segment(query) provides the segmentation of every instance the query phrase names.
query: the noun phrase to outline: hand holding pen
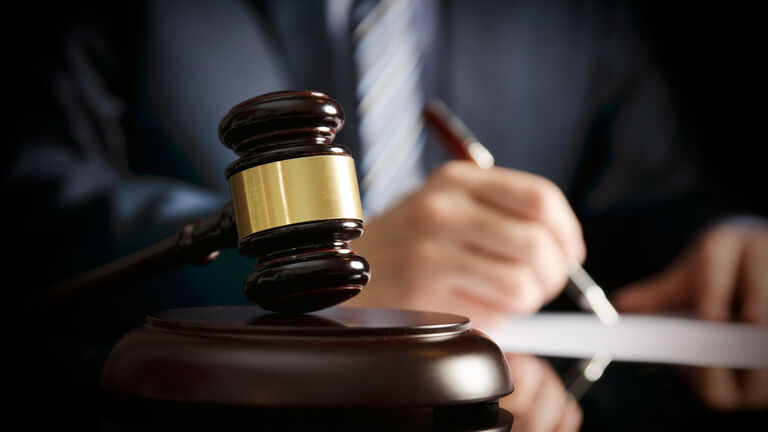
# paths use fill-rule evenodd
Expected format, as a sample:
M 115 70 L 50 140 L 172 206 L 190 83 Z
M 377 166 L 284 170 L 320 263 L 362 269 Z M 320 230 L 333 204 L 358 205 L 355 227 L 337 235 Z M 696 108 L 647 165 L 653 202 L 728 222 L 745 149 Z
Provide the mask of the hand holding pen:
M 493 156 L 471 133 L 465 124 L 457 117 L 439 100 L 432 100 L 424 106 L 423 114 L 426 122 L 434 131 L 448 152 L 460 159 L 472 161 L 480 168 L 489 169 L 494 165 Z M 619 320 L 619 314 L 607 298 L 603 290 L 580 265 L 578 261 L 570 259 L 565 261 L 563 267 L 569 278 L 568 292 L 582 309 L 593 312 L 602 323 L 607 326 L 615 325 Z M 564 391 L 567 399 L 578 401 L 594 382 L 598 380 L 607 366 L 612 362 L 612 358 L 604 353 L 597 353 L 590 359 L 583 359 L 576 362 L 564 377 L 566 387 Z M 572 402 L 566 402 L 568 415 L 572 420 L 578 409 Z M 533 361 L 529 356 L 512 356 L 521 359 L 529 358 Z M 552 385 L 556 392 L 558 386 Z M 540 366 L 546 370 L 547 366 Z
M 490 152 L 478 141 L 463 122 L 449 111 L 445 104 L 438 100 L 432 100 L 425 105 L 424 116 L 426 123 L 433 128 L 441 142 L 452 155 L 460 159 L 472 161 L 480 168 L 489 168 L 493 166 L 494 159 Z M 586 310 L 590 310 L 606 325 L 613 325 L 618 321 L 619 316 L 616 310 L 607 298 L 603 290 L 580 265 L 578 261 L 569 259 L 564 262 L 564 268 L 568 275 L 572 288 L 570 293 L 579 306 Z
M 703 319 L 717 320 L 738 319 L 756 324 L 768 324 L 768 281 L 764 258 L 768 256 L 768 220 L 751 216 L 742 216 L 722 221 L 704 231 L 662 272 L 619 289 L 614 298 L 623 310 L 656 312 L 665 308 L 686 306 L 694 308 Z M 575 403 L 598 381 L 613 359 L 605 352 L 596 352 L 591 358 L 577 360 L 563 375 L 561 384 L 546 362 L 527 355 L 506 354 L 518 389 L 534 389 L 536 395 L 549 393 L 549 414 L 546 419 L 560 419 L 578 427 L 579 410 Z M 703 403 L 720 410 L 764 409 L 768 404 L 768 392 L 763 384 L 767 382 L 768 370 L 733 370 L 713 368 L 697 368 L 687 371 Z M 471 161 L 480 168 L 490 169 L 493 165 L 493 156 L 469 131 L 467 127 L 440 101 L 434 100 L 425 106 L 424 117 L 449 152 L 456 158 Z M 609 326 L 620 323 L 619 315 L 603 291 L 577 261 L 567 261 L 565 267 L 569 280 L 567 291 L 582 309 L 593 312 L 602 323 Z M 527 397 L 517 392 L 499 402 L 524 423 L 527 414 L 519 402 Z M 530 376 L 549 377 L 529 384 Z M 564 402 L 558 403 L 558 392 L 564 395 Z
M 533 314 L 560 293 L 568 280 L 566 271 L 551 271 L 569 260 L 582 262 L 586 253 L 580 225 L 562 191 L 549 180 L 531 173 L 495 166 L 485 169 L 463 160 L 448 162 L 434 171 L 423 185 L 392 208 L 366 222 L 365 234 L 351 246 L 368 259 L 372 267 L 372 280 L 359 296 L 349 301 L 349 305 L 406 308 L 451 312 L 469 317 L 475 327 L 482 329 L 503 323 L 510 314 Z

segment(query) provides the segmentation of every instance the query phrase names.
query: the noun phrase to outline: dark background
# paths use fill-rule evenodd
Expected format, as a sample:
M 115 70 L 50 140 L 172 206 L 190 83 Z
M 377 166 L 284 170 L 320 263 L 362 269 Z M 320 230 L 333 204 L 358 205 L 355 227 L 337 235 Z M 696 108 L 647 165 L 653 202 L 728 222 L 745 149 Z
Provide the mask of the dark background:
M 697 156 L 708 174 L 708 181 L 732 200 L 737 208 L 768 215 L 765 173 L 765 98 L 766 94 L 765 23 L 756 3 L 738 2 L 725 3 L 641 1 L 635 1 L 636 18 L 654 58 L 667 77 L 684 120 L 683 131 L 696 144 Z M 118 43 L 131 44 L 119 36 L 135 25 L 127 3 L 81 2 L 31 2 L 24 6 L 16 5 L 5 10 L 4 42 L 5 46 L 6 106 L 10 142 L 30 132 L 55 134 L 56 130 L 46 130 L 45 114 L 53 103 L 46 89 L 34 85 L 40 66 L 54 60 L 48 47 L 56 41 L 63 23 L 80 8 L 108 13 L 120 24 L 110 30 Z M 35 329 L 21 328 L 10 322 L 13 334 L 28 342 L 32 339 L 37 350 L 44 345 L 36 362 L 25 364 L 23 369 L 8 369 L 21 384 L 20 400 L 37 408 L 28 419 L 47 420 L 54 424 L 83 420 L 90 426 L 97 426 L 90 414 L 93 408 L 93 392 L 98 384 L 98 372 L 117 333 L 102 334 L 98 343 L 79 346 L 66 341 L 66 350 L 57 345 L 58 335 L 42 335 Z M 14 291 L 23 290 L 41 278 L 58 253 L 56 238 L 40 239 L 30 231 L 27 221 L 46 208 L 29 208 L 22 197 L 9 196 L 4 190 L 4 225 L 9 236 L 10 265 L 24 267 L 21 279 L 11 283 L 7 295 L 14 299 Z M 114 71 L 123 81 L 124 92 L 131 93 L 131 77 L 124 67 L 130 59 L 116 60 Z M 631 386 L 636 380 L 636 370 L 627 371 L 628 366 L 615 372 L 615 384 Z M 7 356 L 24 362 L 30 358 L 19 352 L 25 345 L 6 346 Z M 663 389 L 670 383 L 666 378 L 651 388 L 642 386 L 644 396 Z M 50 372 L 34 379 L 25 373 L 43 368 Z M 89 363 L 77 362 L 84 349 L 90 349 Z M 63 416 L 38 417 L 47 413 L 67 413 Z M 3 166 L 10 147 L 3 145 Z M 672 391 L 664 401 L 677 394 L 691 395 L 681 391 Z M 700 413 L 702 409 L 693 402 L 691 412 Z M 629 401 L 649 399 L 639 396 Z M 597 422 L 586 421 L 599 429 Z
M 734 198 L 763 213 L 768 211 L 766 199 L 758 199 L 766 182 L 761 176 L 764 165 L 758 156 L 765 141 L 764 122 L 766 87 L 765 47 L 761 43 L 766 37 L 764 17 L 753 2 L 675 2 L 634 0 L 633 4 L 636 20 L 655 60 L 665 73 L 685 119 L 685 132 L 694 138 L 701 151 L 701 160 L 720 185 L 732 193 Z M 6 95 L 10 104 L 11 138 L 28 131 L 30 113 L 44 111 L 50 102 L 44 90 L 27 85 L 36 77 L 37 70 L 52 54 L 49 47 L 57 41 L 64 22 L 85 10 L 110 16 L 114 25 L 108 30 L 117 44 L 130 44 L 129 31 L 135 23 L 134 8 L 127 2 L 64 1 L 59 2 L 46 1 L 11 6 L 5 11 L 6 19 L 16 25 L 4 26 L 4 42 L 6 49 L 4 72 L 9 77 Z M 115 73 L 125 80 L 125 92 L 130 92 L 130 76 L 123 69 L 130 66 L 130 59 L 115 60 Z
M 682 113 L 685 130 L 699 147 L 701 161 L 717 184 L 745 209 L 750 209 L 765 215 L 768 211 L 765 189 L 766 184 L 765 173 L 766 165 L 762 150 L 765 145 L 765 127 L 766 65 L 762 60 L 766 35 L 764 17 L 756 11 L 755 5 L 745 2 L 682 2 L 636 1 L 637 16 L 656 61 L 667 76 Z

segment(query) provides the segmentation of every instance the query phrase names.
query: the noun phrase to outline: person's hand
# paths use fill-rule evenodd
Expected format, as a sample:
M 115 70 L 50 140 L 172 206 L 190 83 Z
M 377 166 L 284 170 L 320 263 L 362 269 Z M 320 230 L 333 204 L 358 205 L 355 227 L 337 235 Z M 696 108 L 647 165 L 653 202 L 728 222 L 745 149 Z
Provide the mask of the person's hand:
M 762 410 L 768 408 L 768 370 L 739 370 L 719 368 L 687 367 L 681 369 L 682 376 L 686 379 L 702 403 L 711 409 L 724 412 L 735 411 Z
M 694 309 L 701 318 L 712 320 L 738 320 L 763 325 L 768 324 L 768 225 L 759 219 L 727 221 L 706 231 L 662 273 L 619 290 L 613 298 L 615 306 L 622 311 L 652 311 L 675 308 Z M 684 368 L 683 373 L 703 403 L 713 409 L 723 411 L 765 409 L 768 405 L 768 370 L 734 370 L 715 368 Z
M 363 236 L 351 246 L 371 263 L 372 280 L 361 294 L 349 301 L 347 305 L 403 308 L 457 313 L 469 317 L 476 327 L 492 326 L 509 313 L 532 313 L 556 296 L 566 284 L 565 261 L 572 260 L 583 262 L 586 253 L 580 226 L 564 195 L 555 184 L 539 176 L 505 168 L 482 169 L 468 162 L 454 161 L 446 164 L 430 177 L 423 188 L 407 197 L 394 208 L 367 224 Z
M 514 416 L 512 431 L 521 432 L 556 431 L 578 431 L 582 421 L 582 411 L 576 401 L 566 395 L 566 391 L 561 379 L 551 367 L 543 360 L 529 355 L 515 354 L 506 354 L 507 361 L 515 384 L 515 389 L 513 393 L 500 399 L 499 406 L 508 411 Z
M 706 231 L 662 273 L 622 288 L 613 296 L 614 306 L 623 311 L 652 311 L 676 308 L 693 309 L 704 319 L 721 321 L 736 320 L 758 324 L 768 324 L 768 224 L 759 220 L 739 221 L 734 220 L 720 224 Z

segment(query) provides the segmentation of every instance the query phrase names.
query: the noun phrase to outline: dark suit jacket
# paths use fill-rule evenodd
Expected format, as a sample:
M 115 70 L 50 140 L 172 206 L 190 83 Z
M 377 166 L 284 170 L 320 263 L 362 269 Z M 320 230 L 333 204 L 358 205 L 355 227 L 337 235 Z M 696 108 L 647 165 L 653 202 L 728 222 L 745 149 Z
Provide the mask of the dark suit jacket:
M 172 0 L 134 2 L 29 2 L 26 11 L 8 16 L 18 20 L 6 68 L 15 73 L 6 94 L 13 113 L 4 177 L 7 250 L 17 253 L 6 266 L 6 296 L 20 295 L 135 250 L 174 233 L 182 222 L 214 213 L 229 198 L 223 171 L 234 156 L 217 141 L 218 120 L 236 103 L 256 95 L 282 89 L 319 89 L 342 101 L 349 122 L 338 138 L 357 155 L 352 70 L 347 39 L 329 34 L 323 1 Z M 661 268 L 700 227 L 731 207 L 710 185 L 711 178 L 697 168 L 697 152 L 670 96 L 677 93 L 657 67 L 658 45 L 647 46 L 632 3 L 600 1 L 470 0 L 423 1 L 421 34 L 427 45 L 424 82 L 426 94 L 444 99 L 494 154 L 498 164 L 543 175 L 562 187 L 583 224 L 589 255 L 585 268 L 608 289 Z M 176 271 L 114 301 L 84 320 L 88 331 L 28 334 L 14 327 L 30 349 L 11 344 L 23 367 L 8 370 L 33 371 L 40 385 L 31 385 L 27 373 L 16 373 L 26 392 L 12 391 L 16 400 L 26 394 L 38 417 L 40 406 L 61 408 L 68 416 L 89 414 L 105 358 L 119 336 L 141 324 L 151 308 L 246 303 L 240 287 L 253 262 L 229 250 L 213 265 Z M 612 417 L 657 423 L 657 417 L 607 392 L 596 403 Z M 674 391 L 659 399 L 658 387 L 639 386 L 636 375 L 618 385 L 652 394 L 652 399 L 672 411 L 677 425 L 681 407 Z M 446 158 L 434 141 L 427 146 L 426 166 L 429 170 Z M 717 31 L 719 41 L 728 31 Z
M 115 6 L 94 5 L 58 16 L 49 40 L 43 39 L 47 56 L 32 56 L 39 80 L 24 90 L 43 101 L 18 123 L 33 125 L 20 134 L 9 177 L 13 192 L 20 194 L 34 213 L 29 230 L 40 240 L 56 234 L 59 249 L 72 251 L 53 260 L 48 252 L 39 258 L 54 262 L 42 280 L 50 280 L 115 258 L 174 232 L 181 222 L 214 213 L 229 196 L 222 170 L 235 156 L 217 141 L 217 123 L 232 105 L 255 95 L 282 89 L 316 89 L 337 98 L 346 109 L 347 124 L 337 140 L 358 153 L 349 39 L 329 32 L 325 2 L 194 0 Z M 609 288 L 661 268 L 696 230 L 723 209 L 694 163 L 693 148 L 685 140 L 669 90 L 638 30 L 636 12 L 624 2 L 428 1 L 420 3 L 421 35 L 426 47 L 423 83 L 427 95 L 443 98 L 494 154 L 499 165 L 539 173 L 561 186 L 583 223 L 589 254 L 586 266 Z M 240 300 L 239 289 L 224 297 L 212 296 L 204 278 L 191 277 L 199 303 Z M 233 256 L 240 270 L 210 278 L 237 286 L 249 265 Z M 427 146 L 426 169 L 432 169 L 447 157 L 433 141 Z

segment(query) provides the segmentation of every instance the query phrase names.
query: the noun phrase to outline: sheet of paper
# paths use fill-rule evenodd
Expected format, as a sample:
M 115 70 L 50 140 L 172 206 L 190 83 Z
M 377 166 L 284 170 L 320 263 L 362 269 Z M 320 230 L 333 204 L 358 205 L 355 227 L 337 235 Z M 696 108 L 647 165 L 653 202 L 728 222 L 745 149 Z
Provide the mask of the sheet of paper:
M 644 315 L 622 315 L 618 324 L 608 327 L 604 325 L 592 314 L 582 313 L 543 312 L 532 316 L 511 318 L 500 328 L 486 332 L 505 352 L 524 353 L 556 357 L 589 358 L 598 353 L 608 354 L 615 361 L 622 361 L 752 369 L 768 369 L 768 327 L 737 323 L 725 323 L 709 322 L 687 317 Z

